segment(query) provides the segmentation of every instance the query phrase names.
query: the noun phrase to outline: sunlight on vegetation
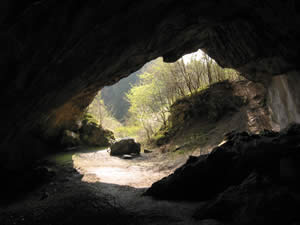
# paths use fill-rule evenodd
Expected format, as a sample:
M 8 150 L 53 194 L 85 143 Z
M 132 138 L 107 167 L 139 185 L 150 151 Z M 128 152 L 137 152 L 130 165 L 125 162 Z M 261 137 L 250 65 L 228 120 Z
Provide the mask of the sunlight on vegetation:
M 134 84 L 129 83 L 127 88 L 123 87 L 118 89 L 129 90 L 125 93 L 122 93 L 123 97 L 123 101 L 127 101 L 129 104 L 128 112 L 122 116 L 124 119 L 122 123 L 115 118 L 113 108 L 104 103 L 100 92 L 90 106 L 88 112 L 94 116 L 104 128 L 112 130 L 117 138 L 133 137 L 140 141 L 144 141 L 148 142 L 151 140 L 160 138 L 159 129 L 163 126 L 167 125 L 171 107 L 175 102 L 186 97 L 193 96 L 214 83 L 226 80 L 237 80 L 242 78 L 235 70 L 222 68 L 206 54 L 200 51 L 184 56 L 174 63 L 164 63 L 161 57 L 147 64 L 147 67 L 135 73 Z

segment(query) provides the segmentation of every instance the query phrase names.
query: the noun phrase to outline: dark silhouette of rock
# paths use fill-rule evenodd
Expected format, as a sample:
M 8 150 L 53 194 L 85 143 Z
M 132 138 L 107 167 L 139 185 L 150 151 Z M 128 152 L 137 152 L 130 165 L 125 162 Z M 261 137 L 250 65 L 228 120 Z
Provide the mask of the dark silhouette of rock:
M 230 187 L 220 194 L 214 199 L 210 201 L 198 209 L 194 216 L 196 219 L 200 220 L 212 218 L 232 224 L 240 225 L 253 224 L 257 225 L 274 224 L 290 224 L 299 218 L 298 211 L 300 204 L 300 199 L 295 192 L 287 187 L 281 186 L 279 184 L 275 184 L 269 177 L 260 175 L 256 173 L 252 173 L 239 185 Z
M 56 174 L 56 172 L 50 169 L 46 166 L 40 165 L 31 165 L 31 167 L 21 171 L 1 171 L 0 176 L 3 182 L 0 187 L 0 208 L 4 204 L 10 203 L 19 198 L 20 197 L 25 197 L 23 196 L 41 185 L 49 182 Z
M 95 123 L 91 122 L 83 122 L 82 126 L 80 130 L 80 138 L 83 144 L 90 146 L 99 146 L 103 147 L 110 146 L 113 141 L 114 141 L 114 137 L 113 132 L 104 129 L 99 125 Z
M 61 144 L 62 146 L 70 148 L 71 147 L 75 147 L 80 145 L 81 144 L 80 135 L 72 131 L 66 130 L 64 130 L 62 136 L 61 140 Z
M 110 148 L 111 148 L 110 155 L 113 156 L 118 156 L 134 154 L 140 154 L 140 144 L 135 142 L 134 139 L 129 138 L 127 139 L 123 139 L 114 143 Z
M 234 132 L 227 135 L 228 141 L 221 146 L 214 149 L 210 154 L 200 156 L 197 158 L 193 157 L 188 160 L 186 164 L 179 168 L 171 175 L 155 183 L 144 193 L 162 199 L 191 200 L 208 200 L 212 198 L 217 194 L 225 190 L 232 185 L 240 185 L 249 175 L 255 171 L 261 176 L 266 176 L 278 183 L 278 171 L 279 159 L 286 155 L 297 154 L 300 141 L 300 130 L 299 125 L 295 125 L 280 133 L 269 135 L 252 135 L 245 132 L 241 133 Z M 286 169 L 284 172 L 284 177 L 295 176 L 299 177 L 298 167 L 289 166 L 294 169 L 293 173 Z
M 200 221 L 199 220 L 198 225 L 224 225 L 224 224 L 216 220 L 212 219 L 206 219 L 204 220 Z

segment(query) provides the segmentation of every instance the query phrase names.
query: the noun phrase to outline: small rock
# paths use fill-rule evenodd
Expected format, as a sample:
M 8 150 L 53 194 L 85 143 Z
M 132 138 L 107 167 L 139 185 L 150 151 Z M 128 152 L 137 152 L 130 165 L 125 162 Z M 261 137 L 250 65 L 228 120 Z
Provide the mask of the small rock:
M 185 147 L 183 146 L 176 145 L 174 150 L 172 151 L 175 152 L 179 150 L 183 148 L 181 147 Z
M 132 159 L 135 158 L 131 155 L 125 154 L 121 157 L 124 159 Z
M 152 153 L 152 151 L 150 150 L 144 149 L 144 153 L 148 154 L 146 153 Z

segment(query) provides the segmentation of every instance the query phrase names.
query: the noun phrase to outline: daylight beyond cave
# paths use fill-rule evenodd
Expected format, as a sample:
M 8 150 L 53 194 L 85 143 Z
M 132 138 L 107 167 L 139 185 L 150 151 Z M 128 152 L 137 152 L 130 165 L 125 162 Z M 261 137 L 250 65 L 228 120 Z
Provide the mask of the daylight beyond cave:
M 297 182 L 299 178 L 299 109 L 299 41 L 300 6 L 297 0 L 193 1 L 127 1 L 70 1 L 2 0 L 0 4 L 0 95 L 2 106 L 0 121 L 0 178 L 0 224 L 53 224 L 57 225 L 106 223 L 111 224 L 225 224 L 230 225 L 299 224 L 299 197 Z M 126 97 L 126 102 L 112 96 L 114 88 L 107 92 L 103 88 L 123 81 L 126 76 L 133 83 L 125 88 L 119 86 L 117 95 Z M 206 54 L 185 63 L 180 57 L 200 49 Z M 118 144 L 121 155 L 115 156 L 111 150 Z M 126 174 L 126 168 L 137 176 L 131 177 Z M 121 179 L 112 179 L 109 174 L 120 175 Z M 113 99 L 114 103 L 108 103 L 107 99 Z

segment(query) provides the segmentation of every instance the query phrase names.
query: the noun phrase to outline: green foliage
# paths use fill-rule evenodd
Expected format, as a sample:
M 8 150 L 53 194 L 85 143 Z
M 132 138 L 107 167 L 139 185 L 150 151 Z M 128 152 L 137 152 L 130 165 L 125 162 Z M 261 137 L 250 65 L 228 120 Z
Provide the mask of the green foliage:
M 139 83 L 133 85 L 126 95 L 127 100 L 130 104 L 129 113 L 130 120 L 134 122 L 136 126 L 144 130 L 148 140 L 151 140 L 160 145 L 168 141 L 170 136 L 174 135 L 181 126 L 196 115 L 207 115 L 208 119 L 213 120 L 218 120 L 222 115 L 226 108 L 235 107 L 237 99 L 234 98 L 224 99 L 222 95 L 212 94 L 208 91 L 206 91 L 208 86 L 214 87 L 214 83 L 223 81 L 227 79 L 232 80 L 240 79 L 238 73 L 230 69 L 224 69 L 217 65 L 214 61 L 204 54 L 201 59 L 193 58 L 187 64 L 181 59 L 174 63 L 168 64 L 164 63 L 161 59 L 156 60 L 150 69 L 139 76 Z M 162 125 L 165 130 L 159 129 Z M 199 96 L 204 99 L 199 100 Z
M 210 120 L 215 121 L 219 119 L 229 111 L 234 111 L 244 104 L 242 97 L 234 96 L 232 87 L 230 81 L 223 81 L 211 85 L 206 89 L 204 89 L 192 96 L 187 96 L 176 101 L 171 107 L 171 121 L 173 125 L 178 124 L 180 125 L 182 122 L 187 120 L 195 116 L 209 119 Z
M 232 80 L 240 79 L 239 75 L 236 71 L 229 69 L 224 69 L 217 65 L 213 60 L 203 53 L 201 58 L 193 57 L 188 63 L 184 63 L 183 59 L 178 60 L 177 62 L 168 64 L 163 62 L 161 58 L 153 61 L 141 70 L 122 80 L 113 86 L 104 88 L 96 97 L 90 106 L 88 111 L 94 118 L 87 116 L 88 121 L 100 124 L 104 127 L 114 131 L 116 137 L 125 137 L 129 136 L 138 138 L 145 137 L 149 141 L 151 140 L 158 144 L 162 144 L 168 141 L 170 137 L 174 135 L 182 125 L 197 115 L 205 115 L 210 120 L 218 120 L 227 107 L 235 107 L 237 99 L 231 98 L 227 100 L 216 94 L 211 95 L 207 88 L 215 83 L 220 82 L 227 79 Z M 125 112 L 128 112 L 127 118 L 123 117 Z M 123 125 L 115 117 L 124 121 Z M 203 100 L 198 99 L 200 95 Z
M 167 143 L 169 140 L 169 136 L 167 132 L 160 130 L 152 136 L 152 142 L 156 144 L 158 146 L 160 146 Z
M 117 120 L 122 121 L 126 115 L 130 106 L 128 102 L 124 99 L 126 93 L 130 90 L 131 86 L 137 83 L 139 79 L 138 73 L 139 74 L 140 73 L 139 71 L 132 74 L 128 77 L 121 80 L 119 82 L 112 86 L 108 86 L 103 88 L 102 91 L 102 96 L 103 102 L 105 106 L 112 114 Z
M 89 113 L 85 113 L 83 116 L 82 122 L 88 124 L 93 123 L 97 125 L 98 125 L 100 124 L 98 120 L 95 118 L 93 114 Z
M 235 111 L 239 108 L 245 104 L 244 99 L 240 97 L 233 94 L 233 89 L 231 83 L 228 81 L 222 81 L 224 82 L 215 83 L 211 85 L 207 88 L 202 90 L 195 94 L 183 97 L 177 100 L 170 108 L 170 115 L 167 124 L 163 126 L 154 136 L 153 141 L 158 145 L 165 144 L 172 137 L 176 135 L 180 129 L 184 129 L 189 126 L 193 119 L 202 120 L 212 125 L 222 117 L 230 112 Z M 191 136 L 192 140 L 187 140 L 188 143 L 198 143 L 205 144 L 208 139 L 206 135 L 208 130 L 213 128 L 208 126 L 204 128 L 205 133 L 200 130 L 198 131 L 196 136 Z
M 150 68 L 150 67 L 156 62 L 152 61 L 142 66 L 144 67 L 139 70 L 131 74 L 127 77 L 122 79 L 117 83 L 111 86 L 104 87 L 101 91 L 102 93 L 102 97 L 105 107 L 111 114 L 111 115 L 119 121 L 124 122 L 130 106 L 129 102 L 127 101 L 125 97 L 127 92 L 131 89 L 132 85 L 137 85 L 140 79 L 140 75 Z
M 112 113 L 108 110 L 107 109 L 101 97 L 101 91 L 100 91 L 88 108 L 88 112 L 84 115 L 84 119 L 85 119 L 90 122 L 93 122 L 99 125 L 99 124 L 106 129 L 108 129 L 114 131 L 119 127 L 123 126 L 120 122 L 113 117 Z
M 140 133 L 141 128 L 140 126 L 136 126 L 132 125 L 134 126 L 121 126 L 116 129 L 115 132 L 116 135 L 121 138 L 130 137 L 138 137 L 139 131 Z

